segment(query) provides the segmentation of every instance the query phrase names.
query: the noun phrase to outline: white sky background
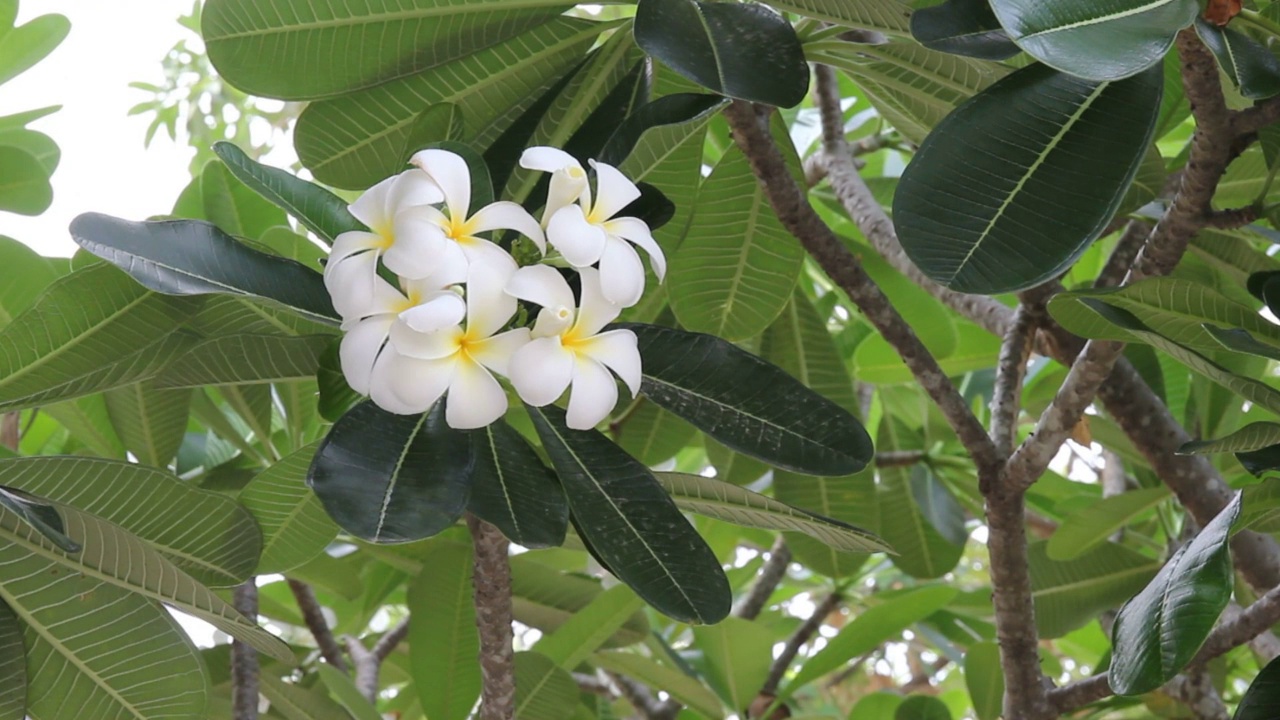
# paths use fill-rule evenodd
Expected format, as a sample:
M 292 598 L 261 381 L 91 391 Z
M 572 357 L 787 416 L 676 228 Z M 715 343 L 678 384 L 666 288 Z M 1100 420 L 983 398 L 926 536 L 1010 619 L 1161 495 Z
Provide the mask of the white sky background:
M 161 82 L 161 60 L 176 41 L 188 33 L 175 20 L 191 8 L 190 0 L 23 0 L 19 7 L 19 25 L 46 13 L 60 13 L 72 21 L 69 36 L 49 57 L 0 88 L 0 116 L 57 104 L 63 109 L 29 126 L 50 135 L 62 149 L 62 160 L 52 178 L 54 197 L 52 206 L 43 215 L 33 218 L 0 211 L 0 233 L 24 242 L 42 254 L 68 256 L 77 249 L 66 230 L 72 219 L 81 212 L 96 211 L 134 220 L 168 212 L 189 178 L 186 168 L 194 151 L 173 142 L 162 129 L 148 150 L 142 144 L 151 115 L 127 117 L 127 109 L 151 96 L 127 86 L 131 81 Z

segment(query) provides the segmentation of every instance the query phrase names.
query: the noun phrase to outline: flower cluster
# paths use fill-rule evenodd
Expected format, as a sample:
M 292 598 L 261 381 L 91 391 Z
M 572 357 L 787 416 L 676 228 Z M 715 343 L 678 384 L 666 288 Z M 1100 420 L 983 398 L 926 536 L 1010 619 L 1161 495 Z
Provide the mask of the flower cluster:
M 370 188 L 348 208 L 370 230 L 347 232 L 336 238 L 323 277 L 342 321 L 341 366 L 350 386 L 390 413 L 423 413 L 447 394 L 446 421 L 456 429 L 480 428 L 500 418 L 508 408 L 507 394 L 495 375 L 506 377 L 523 401 L 538 407 L 554 402 L 569 388 L 567 423 L 572 429 L 592 429 L 610 414 L 619 399 L 614 374 L 636 395 L 642 370 L 634 332 L 602 329 L 642 297 L 645 269 L 634 245 L 644 250 L 659 281 L 665 273 L 665 258 L 642 219 L 616 215 L 641 195 L 637 187 L 614 167 L 592 161 L 596 178 L 594 193 L 586 171 L 570 154 L 548 146 L 526 149 L 519 164 L 551 175 L 541 222 L 515 202 L 498 201 L 472 212 L 470 171 L 463 157 L 441 149 L 424 150 L 412 156 L 411 168 Z M 520 266 L 507 251 L 482 235 L 497 230 L 512 230 L 534 242 L 545 261 L 574 268 L 582 286 L 577 298 L 565 276 L 551 264 Z M 521 299 L 539 308 L 531 327 L 512 327 Z

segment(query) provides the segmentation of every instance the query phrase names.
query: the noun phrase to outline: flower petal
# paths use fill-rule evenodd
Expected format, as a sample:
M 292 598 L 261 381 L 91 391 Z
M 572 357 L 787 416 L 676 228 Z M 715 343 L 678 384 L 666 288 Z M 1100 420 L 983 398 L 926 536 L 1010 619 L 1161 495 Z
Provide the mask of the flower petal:
M 407 213 L 400 213 L 395 224 L 395 242 L 383 253 L 383 260 L 388 269 L 400 276 L 413 279 L 420 279 L 428 277 L 439 269 L 439 261 L 449 240 L 434 224 L 424 223 Z
M 642 376 L 641 358 L 638 349 L 636 334 L 630 330 L 620 329 L 602 333 L 579 343 L 576 347 L 579 354 L 587 356 L 614 371 L 626 385 L 634 398 L 639 392 Z
M 504 376 L 508 374 L 510 362 L 514 353 L 530 341 L 530 331 L 526 328 L 516 328 L 480 341 L 469 343 L 466 351 L 472 360 L 478 362 L 487 368 Z
M 458 353 L 463 335 L 463 330 L 457 326 L 446 328 L 433 332 L 416 332 L 403 321 L 396 321 L 389 329 L 390 342 L 400 354 L 414 358 L 432 360 L 446 358 Z
M 466 303 L 456 292 L 442 291 L 433 294 L 417 305 L 399 313 L 398 318 L 411 329 L 419 333 L 428 333 L 459 325 L 466 315 Z
M 589 358 L 580 356 L 575 360 L 571 394 L 567 409 L 566 423 L 569 428 L 577 430 L 587 430 L 592 429 L 607 417 L 615 407 L 618 399 L 617 388 L 613 377 L 603 365 Z
M 604 248 L 607 235 L 601 227 L 588 223 L 581 206 L 571 204 L 562 208 L 552 216 L 547 225 L 547 239 L 573 267 L 584 267 L 592 265 L 599 260 Z
M 603 295 L 606 300 L 621 307 L 629 307 L 635 305 L 643 295 L 645 276 L 643 265 L 638 255 L 631 245 L 620 239 L 611 237 L 607 240 L 600 262 L 600 270 Z
M 489 371 L 479 364 L 461 358 L 456 366 L 446 402 L 446 420 L 450 427 L 457 429 L 474 429 L 487 426 L 502 416 L 507 411 L 508 403 L 505 391 Z
M 435 404 L 448 388 L 455 374 L 456 358 L 452 357 L 435 360 L 425 360 L 409 357 L 399 353 L 392 347 L 387 348 L 374 370 L 371 397 L 381 408 L 400 414 L 411 414 L 425 412 Z
M 559 336 L 532 340 L 514 353 L 509 363 L 507 375 L 522 400 L 534 406 L 544 406 L 556 400 L 569 385 L 573 376 L 574 354 L 562 347 Z
M 549 183 L 547 199 L 542 214 L 542 227 L 548 224 L 551 217 L 562 208 L 573 203 L 589 193 L 589 186 L 586 173 L 579 167 L 571 167 L 553 172 Z
M 441 202 L 445 199 L 442 190 L 428 174 L 413 167 L 401 173 L 394 178 L 386 198 L 386 212 L 388 218 L 393 219 L 395 215 L 404 210 L 412 207 L 433 205 Z
M 369 395 L 370 379 L 375 362 L 382 351 L 394 319 L 388 316 L 375 316 L 354 325 L 342 338 L 339 349 L 339 357 L 341 368 L 349 386 L 359 394 Z
M 377 274 L 377 251 L 366 251 L 358 254 L 352 254 L 328 265 L 324 277 L 324 282 L 333 302 L 334 308 L 344 320 L 357 319 L 372 314 L 399 293 Z
M 416 152 L 409 162 L 425 171 L 441 190 L 451 218 L 458 221 L 465 220 L 469 215 L 471 196 L 471 185 L 470 172 L 465 160 L 454 152 L 438 149 L 430 149 Z
M 591 160 L 591 166 L 595 169 L 597 178 L 597 190 L 595 203 L 592 213 L 594 217 L 601 221 L 610 219 L 621 210 L 641 196 L 639 188 L 613 166 Z
M 605 223 L 606 232 L 631 242 L 645 250 L 650 257 L 650 262 L 655 274 L 659 281 L 663 280 L 666 270 L 666 263 L 664 254 L 661 248 L 652 236 L 649 226 L 643 221 L 637 218 L 629 217 L 620 217 Z
M 509 278 L 505 291 L 514 297 L 554 310 L 561 308 L 573 309 L 575 305 L 574 295 L 567 281 L 557 269 L 544 265 L 531 265 L 519 269 Z
M 502 328 L 517 311 L 517 300 L 505 292 L 508 281 L 517 270 L 516 262 L 497 246 L 490 244 L 500 255 L 488 255 L 484 262 L 472 262 L 467 283 L 467 336 L 470 342 L 487 338 Z
M 471 232 L 478 233 L 499 229 L 508 229 L 517 231 L 534 241 L 541 252 L 545 253 L 546 240 L 541 227 L 535 218 L 522 207 L 516 203 L 508 201 L 499 201 L 482 208 L 468 220 Z
M 454 243 L 446 241 L 440 245 L 438 254 L 433 261 L 435 266 L 429 275 L 417 279 L 401 277 L 401 284 L 407 294 L 423 297 L 465 282 L 469 273 L 469 263 L 466 257 Z
M 519 161 L 520 166 L 526 169 L 548 172 L 555 172 L 566 168 L 575 167 L 581 170 L 582 166 L 575 158 L 564 150 L 548 146 L 534 146 L 526 149 L 522 154 Z
M 391 189 L 398 176 L 391 176 L 370 187 L 348 206 L 348 210 L 358 220 L 363 223 L 377 234 L 380 228 L 384 230 L 390 227 L 392 216 L 387 214 L 388 204 L 388 199 L 391 194 Z

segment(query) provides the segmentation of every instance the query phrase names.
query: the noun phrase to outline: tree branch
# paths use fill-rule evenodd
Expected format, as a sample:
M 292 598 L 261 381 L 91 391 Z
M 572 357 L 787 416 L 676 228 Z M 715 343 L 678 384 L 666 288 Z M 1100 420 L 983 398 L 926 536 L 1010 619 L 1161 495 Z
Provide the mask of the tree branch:
M 361 695 L 371 704 L 376 705 L 379 690 L 380 660 L 374 653 L 370 652 L 359 638 L 348 635 L 343 638 L 355 672 L 354 683 Z
M 322 657 L 331 665 L 345 673 L 348 667 L 339 645 L 329 626 L 312 588 L 306 583 L 292 579 L 286 580 L 296 601 L 303 619 L 314 638 Z
M 1043 309 L 1021 303 L 1015 312 L 1012 326 L 1005 336 L 999 353 L 992 401 L 991 438 L 1000 457 L 1007 457 L 1012 451 L 1017 432 L 1017 420 L 1021 404 L 1021 390 L 1027 362 L 1036 330 L 1041 321 Z
M 749 592 L 741 600 L 731 613 L 737 617 L 749 620 L 755 619 L 765 608 L 768 600 L 784 578 L 793 555 L 787 546 L 783 537 L 779 536 L 769 551 L 769 556 L 762 566 L 756 581 Z
M 410 617 L 405 617 L 378 640 L 372 649 L 372 653 L 380 663 L 385 660 L 408 635 L 410 628 Z
M 1094 288 L 1105 288 L 1118 286 L 1124 279 L 1146 241 L 1152 229 L 1148 223 L 1138 220 L 1131 220 L 1126 225 L 1106 264 L 1100 272 L 1094 283 Z
M 1202 669 L 1176 677 L 1165 686 L 1166 691 L 1173 697 L 1187 705 L 1194 717 L 1200 720 L 1228 720 L 1229 715 L 1221 697 L 1213 686 L 1208 673 Z
M 483 683 L 479 720 L 513 720 L 515 707 L 515 687 L 511 592 L 511 574 L 508 555 L 509 542 L 497 528 L 468 513 L 467 522 L 474 544 L 474 576 L 476 616 L 480 642 L 480 660 Z
M 821 627 L 825 620 L 840 605 L 841 597 L 837 592 L 831 592 L 815 608 L 812 614 L 788 639 L 781 653 L 775 658 L 768 675 L 760 691 L 760 695 L 776 696 L 779 684 L 802 647 L 809 642 Z
M 231 667 L 233 716 L 234 720 L 257 720 L 259 703 L 259 658 L 256 650 L 241 640 L 234 640 L 232 646 Z M 233 590 L 233 606 L 252 623 L 257 624 L 258 614 L 258 592 L 255 578 L 251 577 Z

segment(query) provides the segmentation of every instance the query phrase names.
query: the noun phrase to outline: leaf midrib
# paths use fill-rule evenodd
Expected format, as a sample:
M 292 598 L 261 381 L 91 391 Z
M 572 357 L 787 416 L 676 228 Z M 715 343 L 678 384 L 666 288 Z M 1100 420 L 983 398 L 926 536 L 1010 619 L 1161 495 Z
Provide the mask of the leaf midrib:
M 1025 35 L 1019 36 L 1017 40 L 1022 41 L 1059 32 L 1068 31 L 1114 21 L 1144 13 L 1172 3 L 1176 0 L 1155 0 L 1145 5 L 1118 12 L 1089 19 L 1077 21 L 1044 29 Z
M 501 10 L 532 9 L 565 5 L 568 0 L 469 0 L 469 4 L 460 7 L 455 5 L 440 5 L 430 8 L 373 14 L 359 18 L 350 17 L 311 21 L 260 29 L 234 32 L 206 37 L 206 43 L 213 44 L 223 41 L 249 37 L 289 34 L 311 30 L 321 30 L 339 27 L 350 27 L 407 20 L 465 16 L 469 14 L 495 14 Z M 500 10 L 494 10 L 489 6 L 497 6 Z

